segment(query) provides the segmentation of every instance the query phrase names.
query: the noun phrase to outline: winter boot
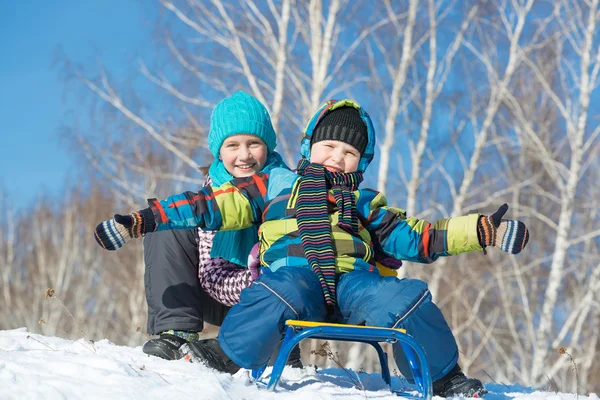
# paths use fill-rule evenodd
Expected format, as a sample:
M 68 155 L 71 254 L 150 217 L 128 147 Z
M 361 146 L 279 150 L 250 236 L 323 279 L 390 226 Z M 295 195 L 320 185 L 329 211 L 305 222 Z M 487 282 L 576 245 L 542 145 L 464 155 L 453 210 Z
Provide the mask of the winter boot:
M 467 397 L 480 397 L 487 393 L 482 383 L 478 379 L 466 377 L 462 372 L 460 367 L 457 363 L 454 368 L 445 376 L 437 381 L 433 382 L 433 394 L 437 396 L 446 397 L 462 396 Z
M 216 338 L 212 338 L 186 343 L 179 349 L 180 357 L 184 357 L 190 361 L 202 363 L 209 367 L 225 373 L 234 374 L 240 369 L 222 350 Z
M 301 356 L 300 347 L 298 344 L 297 346 L 293 348 L 289 355 L 286 365 L 291 367 L 294 368 L 303 368 L 303 364 L 301 360 Z
M 300 347 L 301 346 L 297 345 L 291 351 L 286 362 L 286 366 L 289 366 L 293 368 L 303 368 L 303 364 L 301 360 Z M 273 366 L 278 356 L 281 349 L 282 342 L 280 342 L 276 349 L 273 353 L 268 363 L 268 366 Z
M 169 330 L 170 331 L 161 332 L 158 338 L 154 338 L 145 343 L 143 347 L 143 352 L 146 354 L 162 358 L 168 360 L 175 360 L 181 358 L 178 350 L 181 346 L 189 341 L 198 340 L 199 336 L 197 332 L 192 332 Z

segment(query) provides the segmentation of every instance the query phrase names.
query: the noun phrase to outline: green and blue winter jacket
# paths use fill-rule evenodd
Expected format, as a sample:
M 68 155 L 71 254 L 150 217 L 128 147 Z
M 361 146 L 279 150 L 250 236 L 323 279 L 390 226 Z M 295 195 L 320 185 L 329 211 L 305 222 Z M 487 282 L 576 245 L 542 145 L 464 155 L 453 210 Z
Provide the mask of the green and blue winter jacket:
M 260 255 L 261 264 L 274 271 L 284 266 L 308 266 L 303 249 L 296 219 L 296 204 L 301 176 L 284 168 L 276 168 L 266 173 L 258 173 L 250 177 L 235 179 L 217 188 L 206 186 L 196 193 L 187 192 L 170 197 L 164 201 L 149 200 L 157 230 L 201 228 L 205 230 L 234 230 L 259 225 Z M 332 193 L 330 193 L 329 207 L 334 249 L 336 253 L 336 272 L 343 273 L 355 270 L 375 271 L 376 267 L 374 255 L 376 251 L 397 259 L 425 263 L 432 262 L 441 256 L 453 255 L 481 249 L 477 233 L 478 214 L 439 220 L 433 223 L 406 216 L 402 210 L 388 206 L 384 195 L 372 189 L 358 189 L 354 194 L 360 223 L 359 236 L 355 236 L 337 226 L 338 212 Z M 368 129 L 368 143 L 359 163 L 359 170 L 364 172 L 373 158 L 375 147 L 375 135 L 370 116 L 357 104 L 348 100 L 328 102 L 312 117 L 306 128 L 302 139 L 301 152 L 303 157 L 310 159 L 310 142 L 313 130 L 321 118 L 334 108 L 352 106 L 358 109 Z

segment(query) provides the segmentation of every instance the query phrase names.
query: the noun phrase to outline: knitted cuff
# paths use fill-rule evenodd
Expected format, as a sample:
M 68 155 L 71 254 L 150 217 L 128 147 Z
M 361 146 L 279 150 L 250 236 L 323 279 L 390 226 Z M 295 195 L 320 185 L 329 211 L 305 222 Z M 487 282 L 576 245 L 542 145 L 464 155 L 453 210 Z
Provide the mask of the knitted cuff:
M 139 238 L 145 232 L 142 232 L 143 226 L 143 220 L 141 214 L 138 212 L 137 212 L 127 215 L 131 218 L 132 224 L 131 226 L 127 227 L 127 231 L 129 234 L 131 238 Z
M 124 227 L 130 238 L 138 238 L 144 235 L 148 232 L 153 232 L 156 227 L 152 210 L 149 208 L 125 215 L 116 214 L 114 218 L 117 224 Z
M 156 231 L 157 226 L 152 209 L 150 207 L 139 211 L 135 214 L 139 215 L 141 223 L 139 229 L 140 235 L 135 237 L 137 237 Z
M 494 225 L 491 216 L 480 216 L 477 225 L 479 241 L 482 247 L 490 246 L 494 245 L 496 237 L 496 231 L 497 229 Z

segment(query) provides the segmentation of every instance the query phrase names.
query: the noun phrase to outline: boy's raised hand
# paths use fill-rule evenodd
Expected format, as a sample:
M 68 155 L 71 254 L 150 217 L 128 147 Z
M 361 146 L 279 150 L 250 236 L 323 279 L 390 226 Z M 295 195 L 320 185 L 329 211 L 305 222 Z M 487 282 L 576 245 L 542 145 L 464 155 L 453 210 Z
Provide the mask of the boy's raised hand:
M 95 239 L 100 246 L 107 250 L 116 250 L 124 246 L 126 242 L 134 238 L 140 237 L 142 233 L 140 228 L 142 227 L 143 223 L 141 214 L 139 212 L 126 215 L 115 214 L 113 219 L 102 222 L 95 228 Z
M 491 245 L 511 254 L 517 254 L 527 245 L 529 238 L 529 233 L 527 228 L 524 223 L 516 220 L 503 220 L 502 216 L 508 211 L 508 204 L 503 204 L 495 213 L 490 216 L 480 216 L 478 223 L 478 232 L 480 243 L 484 248 Z

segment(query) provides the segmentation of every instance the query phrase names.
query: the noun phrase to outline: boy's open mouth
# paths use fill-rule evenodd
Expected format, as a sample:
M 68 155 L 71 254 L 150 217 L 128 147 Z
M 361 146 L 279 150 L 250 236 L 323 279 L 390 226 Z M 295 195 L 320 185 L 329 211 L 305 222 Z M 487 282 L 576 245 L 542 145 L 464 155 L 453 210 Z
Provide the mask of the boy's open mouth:
M 343 170 L 341 168 L 333 166 L 326 165 L 325 168 L 330 172 L 343 172 Z

